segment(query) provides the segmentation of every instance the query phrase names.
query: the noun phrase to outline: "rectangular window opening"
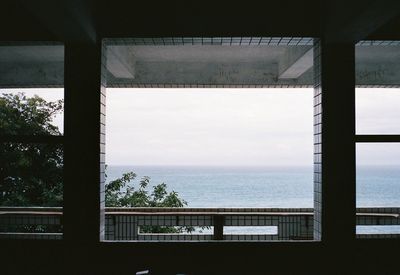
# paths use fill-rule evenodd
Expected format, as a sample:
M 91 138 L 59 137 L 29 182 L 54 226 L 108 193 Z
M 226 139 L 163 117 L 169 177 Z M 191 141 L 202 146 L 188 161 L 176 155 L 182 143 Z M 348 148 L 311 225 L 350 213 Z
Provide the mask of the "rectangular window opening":
M 400 224 L 400 175 L 399 171 L 400 159 L 400 130 L 398 126 L 400 121 L 398 109 L 400 101 L 400 76 L 398 72 L 398 64 L 400 60 L 399 49 L 399 41 L 362 41 L 355 46 L 356 68 L 356 140 L 356 188 L 357 225 L 356 230 L 358 238 L 396 238 L 400 236 L 398 228 Z
M 0 189 L 0 239 L 44 239 L 57 240 L 62 239 L 63 231 L 62 217 L 63 213 L 64 185 L 63 173 L 64 167 L 64 46 L 58 43 L 48 42 L 14 43 L 10 42 L 0 45 Z
M 317 118 L 313 117 L 314 96 L 313 91 L 313 40 L 308 38 L 240 38 L 149 39 L 105 39 L 103 47 L 103 67 L 106 77 L 106 131 L 105 230 L 105 240 L 143 241 L 150 240 L 310 240 L 313 234 L 313 124 Z M 189 227 L 194 228 L 191 233 L 184 230 Z

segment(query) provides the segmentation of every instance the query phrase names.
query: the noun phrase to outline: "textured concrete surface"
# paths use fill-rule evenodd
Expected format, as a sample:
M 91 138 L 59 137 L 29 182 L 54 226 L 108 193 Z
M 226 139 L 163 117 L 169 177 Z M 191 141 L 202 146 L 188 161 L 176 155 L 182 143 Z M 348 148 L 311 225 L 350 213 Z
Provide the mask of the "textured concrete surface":
M 135 45 L 124 45 L 111 45 L 107 47 L 107 86 L 112 87 L 150 87 L 154 85 L 164 85 L 194 87 L 204 85 L 232 86 L 237 87 L 244 86 L 301 87 L 313 85 L 312 53 L 311 45 L 296 46 L 276 45 Z M 14 45 L 0 46 L 0 87 L 62 87 L 64 82 L 64 66 L 63 62 L 64 48 L 60 45 L 32 45 L 28 46 Z M 356 82 L 358 86 L 379 87 L 400 87 L 400 46 L 395 45 L 387 46 L 356 46 Z

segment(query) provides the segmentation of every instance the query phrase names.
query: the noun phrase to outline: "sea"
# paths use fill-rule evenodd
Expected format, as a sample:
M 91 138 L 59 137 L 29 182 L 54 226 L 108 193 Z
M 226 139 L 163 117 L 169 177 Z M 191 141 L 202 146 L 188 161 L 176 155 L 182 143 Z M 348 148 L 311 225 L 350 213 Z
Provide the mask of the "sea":
M 136 180 L 132 182 L 136 187 L 140 178 L 146 176 L 150 177 L 150 185 L 153 186 L 162 183 L 166 183 L 168 191 L 178 191 L 179 197 L 187 201 L 187 207 L 231 207 L 236 208 L 240 207 L 261 208 L 313 208 L 313 167 L 245 167 L 203 166 L 134 166 L 108 165 L 106 172 L 108 182 L 117 178 L 127 172 L 133 172 L 137 174 Z M 357 170 L 356 193 L 356 207 L 400 207 L 400 170 L 398 166 L 358 166 Z M 357 226 L 357 233 L 400 233 L 400 226 Z

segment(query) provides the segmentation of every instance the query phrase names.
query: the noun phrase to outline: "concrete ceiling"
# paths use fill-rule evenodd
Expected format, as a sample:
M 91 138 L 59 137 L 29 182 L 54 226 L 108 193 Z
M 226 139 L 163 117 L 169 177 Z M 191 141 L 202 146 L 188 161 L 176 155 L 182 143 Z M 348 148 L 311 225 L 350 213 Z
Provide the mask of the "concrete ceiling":
M 312 82 L 312 55 L 303 60 L 302 56 L 313 47 L 308 45 L 300 46 L 227 45 L 187 45 L 169 46 L 155 45 L 151 46 L 133 45 L 112 45 L 107 48 L 107 65 L 109 72 L 107 82 L 109 86 L 115 86 L 122 85 L 126 87 L 133 87 L 158 85 L 190 86 L 195 87 L 203 85 L 219 85 L 230 86 L 263 85 L 270 86 L 281 85 L 302 86 Z M 125 54 L 126 58 L 120 60 L 130 61 L 117 68 L 109 65 L 109 59 L 114 65 L 114 58 Z M 306 66 L 298 66 L 302 62 Z M 127 75 L 128 71 L 135 72 Z
M 107 47 L 107 87 L 206 87 L 210 86 L 227 87 L 313 87 L 313 53 L 310 40 L 306 43 L 296 42 L 298 46 L 281 43 L 262 45 L 261 40 L 256 43 L 233 45 L 221 43 L 217 45 L 195 45 L 183 43 L 179 45 L 166 45 L 154 43 L 150 45 L 139 45 L 139 43 L 120 43 L 110 40 Z M 64 53 L 63 45 L 5 45 L 0 47 L 0 87 L 62 87 L 64 67 L 63 61 Z M 396 42 L 386 45 L 371 45 L 371 43 L 361 43 L 356 48 L 356 82 L 358 86 L 379 87 L 400 87 L 400 44 Z

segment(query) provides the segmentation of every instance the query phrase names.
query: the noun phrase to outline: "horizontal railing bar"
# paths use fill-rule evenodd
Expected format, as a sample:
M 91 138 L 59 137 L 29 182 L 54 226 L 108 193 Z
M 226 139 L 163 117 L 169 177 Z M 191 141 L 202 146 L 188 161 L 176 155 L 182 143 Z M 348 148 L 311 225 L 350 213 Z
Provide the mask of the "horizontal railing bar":
M 196 212 L 198 211 L 191 212 L 187 211 L 183 212 L 173 211 L 175 212 L 161 211 L 144 212 L 142 211 L 120 211 L 110 212 L 106 211 L 106 215 L 123 215 L 146 216 L 309 216 L 315 214 L 312 212 L 230 212 L 226 211 L 216 212 L 212 211 L 208 212 Z M 62 210 L 58 211 L 48 211 L 44 210 L 38 211 L 30 211 L 18 210 L 16 211 L 9 209 L 6 211 L 0 211 L 0 215 L 61 215 L 63 214 Z M 381 212 L 377 213 L 357 212 L 356 215 L 359 216 L 386 217 L 399 218 L 400 214 L 394 213 L 383 213 Z
M 64 234 L 62 233 L 52 233 L 46 232 L 48 233 L 42 232 L 33 233 L 29 232 L 0 232 L 0 236 L 3 235 L 15 235 L 36 236 L 47 236 L 45 235 L 52 236 L 61 236 Z
M 386 217 L 399 218 L 400 215 L 399 214 L 391 213 L 356 213 L 356 216 L 360 216 L 377 217 Z
M 357 234 L 356 237 L 359 238 L 374 238 L 372 239 L 381 238 L 400 238 L 400 234 L 392 233 L 373 233 L 369 234 Z
M 164 207 L 129 207 L 131 208 L 123 207 L 106 207 L 106 212 L 313 212 L 313 208 L 199 208 L 186 208 Z
M 389 142 L 399 142 L 400 144 L 400 135 L 356 135 L 355 138 L 356 142 L 360 142 L 358 143 L 365 142 L 365 143 L 372 142 L 380 142 L 384 143 Z
M 138 235 L 141 236 L 213 236 L 213 234 L 206 234 L 192 233 L 194 234 L 186 233 L 140 233 L 139 231 Z
M 313 215 L 313 212 L 137 212 L 130 211 L 126 212 L 106 212 L 106 215 L 123 215 L 146 216 L 292 216 L 302 216 L 306 215 L 309 216 Z
M 197 234 L 177 233 L 139 233 L 138 236 L 154 237 L 156 238 L 162 236 L 171 236 L 190 237 L 195 237 L 199 236 L 206 237 L 213 237 L 213 234 Z M 224 236 L 252 236 L 254 237 L 263 236 L 267 237 L 272 236 L 277 236 L 278 234 L 279 233 L 269 234 L 250 234 L 246 233 L 240 234 L 234 233 L 236 234 L 224 233 Z
M 0 211 L 0 215 L 34 215 L 51 216 L 49 215 L 59 216 L 63 215 L 63 212 L 47 212 L 29 211 Z
M 10 210 L 17 211 L 15 210 L 22 211 L 29 211 L 33 210 L 38 211 L 62 211 L 63 209 L 63 207 L 40 207 L 34 206 L 30 207 L 22 206 L 0 206 L 0 211 L 5 211 Z
M 2 233 L 4 232 L 0 233 L 0 239 L 31 239 L 38 240 L 36 239 L 51 240 L 61 240 L 63 237 L 62 233 L 23 233 L 19 232 L 7 233 Z
M 116 212 L 120 211 L 124 212 L 128 211 L 137 212 L 172 212 L 170 211 L 179 212 L 244 212 L 312 212 L 314 208 L 206 208 L 198 207 L 194 208 L 190 207 L 184 207 L 180 208 L 176 207 L 106 207 L 105 210 L 110 212 Z M 24 207 L 8 206 L 0 206 L 0 211 L 33 211 L 31 210 L 40 211 L 61 211 L 64 209 L 61 207 L 39 207 L 35 206 L 31 207 L 22 206 Z M 400 211 L 400 207 L 358 207 L 357 210 L 358 212 L 380 210 L 391 210 Z

